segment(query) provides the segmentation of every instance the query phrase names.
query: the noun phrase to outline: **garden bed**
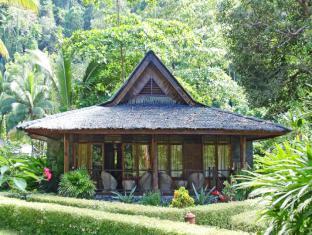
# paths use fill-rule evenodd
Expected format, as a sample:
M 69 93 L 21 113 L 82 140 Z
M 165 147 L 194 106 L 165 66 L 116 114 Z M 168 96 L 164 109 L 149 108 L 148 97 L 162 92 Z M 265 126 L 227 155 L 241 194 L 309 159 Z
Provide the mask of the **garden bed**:
M 192 225 L 185 223 L 166 220 L 161 220 L 144 216 L 136 215 L 137 216 L 91 210 L 90 209 L 65 206 L 48 203 L 27 202 L 22 200 L 4 197 L 0 196 L 0 228 L 7 229 L 13 229 L 25 234 L 124 234 L 212 234 L 244 234 L 243 232 L 233 231 L 212 227 L 196 225 Z

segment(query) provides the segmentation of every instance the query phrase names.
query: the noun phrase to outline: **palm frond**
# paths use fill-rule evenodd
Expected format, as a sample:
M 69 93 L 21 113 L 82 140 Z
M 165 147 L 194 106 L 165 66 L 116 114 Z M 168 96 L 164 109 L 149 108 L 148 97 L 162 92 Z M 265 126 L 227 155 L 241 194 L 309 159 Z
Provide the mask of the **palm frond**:
M 0 40 L 0 55 L 5 58 L 9 58 L 9 53 L 5 45 L 1 39 Z M 0 0 L 0 4 L 1 2 L 1 0 Z
M 63 107 L 64 111 L 69 110 L 72 104 L 72 80 L 71 61 L 71 57 L 67 56 L 62 53 L 60 53 L 56 64 L 56 70 L 55 74 L 57 79 L 58 86 L 58 90 L 60 98 L 61 107 Z
M 25 9 L 26 10 L 30 10 L 36 13 L 38 13 L 39 9 L 39 4 L 37 0 L 0 0 L 0 4 L 4 4 L 6 5 L 20 7 Z

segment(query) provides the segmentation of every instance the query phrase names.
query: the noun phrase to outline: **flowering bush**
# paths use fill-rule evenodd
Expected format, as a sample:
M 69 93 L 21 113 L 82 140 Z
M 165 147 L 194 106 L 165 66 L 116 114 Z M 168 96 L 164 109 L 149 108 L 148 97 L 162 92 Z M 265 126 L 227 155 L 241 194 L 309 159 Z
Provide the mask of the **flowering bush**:
M 189 191 L 184 187 L 180 187 L 179 189 L 174 191 L 174 196 L 171 202 L 170 207 L 174 207 L 181 208 L 187 207 L 194 206 L 194 199 L 189 195 Z
M 51 181 L 52 177 L 52 173 L 50 169 L 48 168 L 44 168 L 44 175 L 47 181 Z

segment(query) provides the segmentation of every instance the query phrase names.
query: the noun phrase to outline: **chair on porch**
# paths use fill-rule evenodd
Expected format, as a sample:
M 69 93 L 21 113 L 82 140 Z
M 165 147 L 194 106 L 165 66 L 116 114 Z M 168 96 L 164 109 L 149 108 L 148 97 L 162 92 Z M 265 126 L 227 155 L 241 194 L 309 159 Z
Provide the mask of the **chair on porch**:
M 139 181 L 139 186 L 141 191 L 144 192 L 148 192 L 152 190 L 152 174 L 149 172 L 145 172 L 142 176 L 140 180 Z
M 101 178 L 103 186 L 104 191 L 112 191 L 116 190 L 117 186 L 117 184 L 118 184 L 116 179 L 109 173 L 105 171 L 102 171 L 101 174 Z
M 164 172 L 160 172 L 159 177 L 159 188 L 162 193 L 170 193 L 172 190 L 172 182 L 173 182 L 171 177 L 166 173 Z
M 204 174 L 200 172 L 194 172 L 196 173 L 192 173 L 189 177 L 188 180 L 188 184 L 189 190 L 193 191 L 193 184 L 196 190 L 197 190 L 201 189 L 204 185 L 205 179 Z

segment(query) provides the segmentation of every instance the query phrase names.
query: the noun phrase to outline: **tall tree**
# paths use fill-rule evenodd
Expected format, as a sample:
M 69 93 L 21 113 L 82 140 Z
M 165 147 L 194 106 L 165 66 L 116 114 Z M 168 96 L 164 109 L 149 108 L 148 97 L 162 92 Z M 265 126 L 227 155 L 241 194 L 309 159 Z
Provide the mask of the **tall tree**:
M 311 89 L 305 85 L 311 79 L 312 73 L 312 62 L 311 58 L 312 50 L 312 23 L 311 19 L 312 9 L 312 5 L 311 1 L 303 0 L 276 0 L 272 1 L 242 0 L 237 1 L 223 0 L 220 4 L 220 21 L 223 25 L 224 33 L 227 39 L 233 66 L 240 76 L 240 82 L 246 87 L 250 100 L 254 107 L 269 106 L 271 114 L 275 114 L 284 112 L 288 110 L 294 102 L 299 101 L 306 93 L 306 88 Z

